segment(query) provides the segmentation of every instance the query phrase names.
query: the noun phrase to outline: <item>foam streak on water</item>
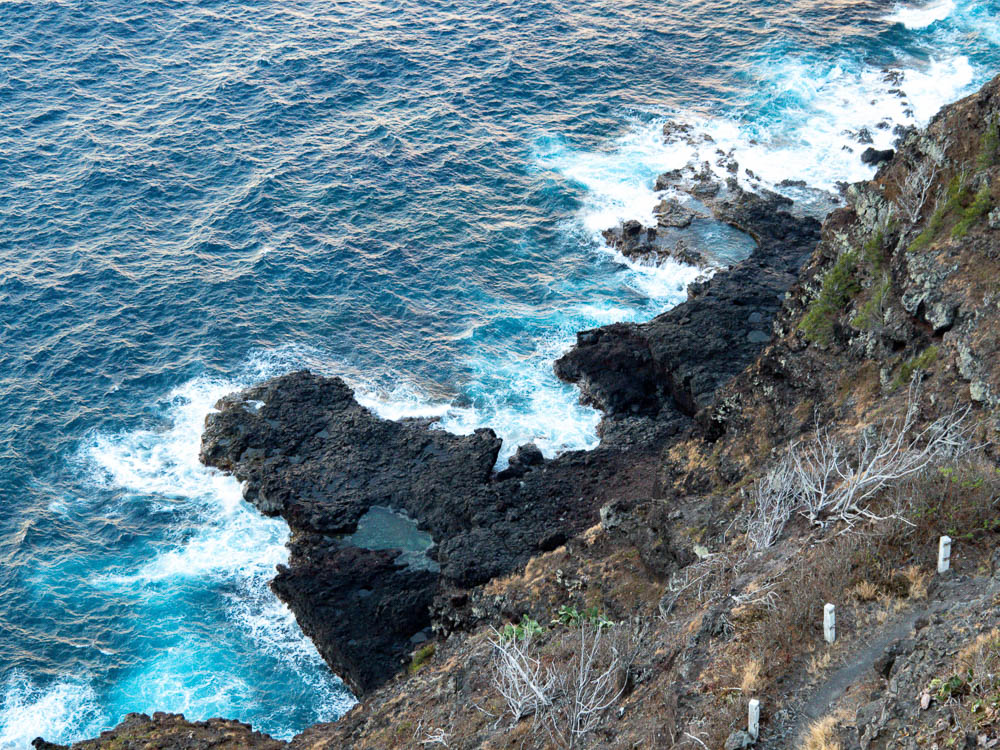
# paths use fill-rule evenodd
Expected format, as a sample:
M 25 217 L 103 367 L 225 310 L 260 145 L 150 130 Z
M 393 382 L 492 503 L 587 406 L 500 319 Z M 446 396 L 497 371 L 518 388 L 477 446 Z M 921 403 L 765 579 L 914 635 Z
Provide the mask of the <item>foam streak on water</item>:
M 953 13 L 956 7 L 954 0 L 935 0 L 924 5 L 898 5 L 893 12 L 886 18 L 889 22 L 901 24 L 911 30 L 917 30 L 924 29 L 936 22 L 946 19 Z
M 875 172 L 858 158 L 865 148 L 890 149 L 899 136 L 898 128 L 924 126 L 942 105 L 961 97 L 979 78 L 966 55 L 954 55 L 921 63 L 910 59 L 893 68 L 870 68 L 848 59 L 826 60 L 791 58 L 756 70 L 761 88 L 759 107 L 773 111 L 768 119 L 747 121 L 732 117 L 704 116 L 683 111 L 645 123 L 637 123 L 606 152 L 577 151 L 562 144 L 548 142 L 537 156 L 541 164 L 586 187 L 586 198 L 580 221 L 593 233 L 631 218 L 653 226 L 653 209 L 663 194 L 654 192 L 655 176 L 667 171 L 689 168 L 699 172 L 706 166 L 719 183 L 735 176 L 746 190 L 770 189 L 803 199 L 801 190 L 789 189 L 786 184 L 794 181 L 835 196 L 841 184 L 869 179 Z M 669 121 L 682 123 L 692 128 L 686 135 L 663 138 L 663 124 Z M 728 171 L 729 158 L 741 167 L 735 175 Z M 863 128 L 868 135 L 864 141 L 858 137 Z

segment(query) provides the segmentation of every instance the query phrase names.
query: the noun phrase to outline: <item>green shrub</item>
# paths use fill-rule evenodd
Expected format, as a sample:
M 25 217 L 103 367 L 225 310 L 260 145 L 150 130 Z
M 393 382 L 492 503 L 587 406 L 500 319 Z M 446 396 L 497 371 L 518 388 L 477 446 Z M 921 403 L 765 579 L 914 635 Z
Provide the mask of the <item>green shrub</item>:
M 953 238 L 960 238 L 965 236 L 970 228 L 984 216 L 990 209 L 992 204 L 990 190 L 988 184 L 984 184 L 977 193 L 973 201 L 964 211 L 960 220 L 957 222 L 952 231 Z
M 891 281 L 884 277 L 882 282 L 874 288 L 871 296 L 863 305 L 851 321 L 851 325 L 858 330 L 871 330 L 879 326 L 882 322 L 882 304 L 891 287 Z
M 525 615 L 517 625 L 508 623 L 500 633 L 500 637 L 501 641 L 517 640 L 522 640 L 526 637 L 533 637 L 544 632 L 544 628 L 537 621 Z
M 977 160 L 977 166 L 981 169 L 986 169 L 1000 163 L 1000 116 L 995 116 L 987 126 L 981 139 L 980 145 L 980 149 Z
M 863 246 L 864 256 L 864 260 L 875 273 L 881 272 L 886 258 L 884 247 L 886 238 L 884 230 L 879 229 Z
M 892 389 L 908 384 L 916 371 L 928 369 L 937 359 L 939 352 L 938 346 L 932 345 L 923 350 L 920 354 L 916 355 L 903 363 L 898 374 L 891 385 Z
M 408 669 L 409 674 L 413 674 L 420 670 L 431 658 L 435 654 L 436 648 L 435 644 L 431 643 L 420 648 L 414 653 Z
M 799 325 L 805 336 L 811 342 L 826 345 L 832 342 L 834 325 L 837 317 L 843 311 L 850 299 L 861 289 L 855 278 L 857 267 L 857 252 L 852 250 L 840 255 L 835 264 L 824 277 L 819 294 L 809 305 Z
M 570 626 L 577 626 L 585 623 L 603 629 L 613 626 L 615 623 L 599 612 L 598 608 L 594 606 L 586 609 L 581 613 L 574 607 L 562 605 L 557 614 L 557 618 L 553 620 L 553 624 L 560 624 Z
M 947 190 L 945 202 L 937 208 L 924 230 L 908 247 L 908 252 L 916 252 L 927 248 L 939 233 L 949 215 L 960 208 L 968 198 L 969 188 L 965 183 L 962 175 L 955 175 L 950 182 Z

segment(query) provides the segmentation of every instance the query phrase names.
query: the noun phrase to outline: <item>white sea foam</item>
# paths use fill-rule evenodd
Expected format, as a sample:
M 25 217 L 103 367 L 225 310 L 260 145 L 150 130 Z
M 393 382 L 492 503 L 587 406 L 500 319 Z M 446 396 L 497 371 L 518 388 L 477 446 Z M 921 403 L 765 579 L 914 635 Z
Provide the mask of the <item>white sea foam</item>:
M 705 270 L 668 259 L 657 265 L 639 263 L 626 257 L 619 252 L 611 251 L 612 255 L 618 263 L 628 268 L 630 272 L 626 278 L 625 283 L 649 299 L 659 301 L 665 307 L 672 307 L 685 299 L 688 285 L 700 277 L 709 277 L 715 270 Z
M 389 391 L 379 391 L 369 384 L 356 382 L 351 384 L 355 392 L 355 398 L 360 404 L 384 419 L 393 420 L 408 418 L 427 418 L 444 417 L 452 407 L 449 403 L 432 399 L 408 383 L 398 383 Z
M 202 585 L 212 589 L 224 584 L 227 618 L 244 633 L 257 651 L 273 656 L 313 688 L 320 719 L 333 719 L 349 707 L 352 699 L 340 683 L 329 674 L 311 643 L 299 630 L 290 612 L 267 588 L 276 564 L 286 561 L 287 527 L 282 520 L 265 518 L 243 502 L 237 479 L 205 467 L 197 460 L 204 418 L 219 398 L 260 379 L 301 366 L 301 354 L 315 356 L 315 352 L 290 348 L 251 356 L 238 380 L 195 378 L 167 394 L 164 415 L 169 425 L 165 430 L 139 430 L 95 435 L 84 451 L 98 481 L 124 491 L 124 502 L 157 502 L 159 506 L 184 515 L 187 535 L 162 546 L 137 569 L 116 571 L 92 578 L 94 586 L 144 591 L 145 597 L 171 597 L 176 586 Z M 254 689 L 237 674 L 215 673 L 212 655 L 219 644 L 204 643 L 192 634 L 183 648 L 168 648 L 130 672 L 112 692 L 127 700 L 129 711 L 137 706 L 193 712 L 196 716 L 232 712 L 253 703 Z
M 869 145 L 860 143 L 848 134 L 867 127 L 875 148 L 889 148 L 897 136 L 893 131 L 896 126 L 924 125 L 942 105 L 958 97 L 974 80 L 974 71 L 965 55 L 931 60 L 927 65 L 898 70 L 902 78 L 898 83 L 882 69 L 865 68 L 853 69 L 847 64 L 831 66 L 792 60 L 775 67 L 771 75 L 775 96 L 785 108 L 776 115 L 774 124 L 738 125 L 731 121 L 715 120 L 705 128 L 723 151 L 731 152 L 741 167 L 740 177 L 745 186 L 754 187 L 745 170 L 749 169 L 768 187 L 775 188 L 783 180 L 803 180 L 812 187 L 834 191 L 838 182 L 869 179 L 875 170 L 861 162 L 860 153 Z
M 924 29 L 937 22 L 945 20 L 955 11 L 956 5 L 954 0 L 936 0 L 929 3 L 920 5 L 898 4 L 893 12 L 884 19 L 890 23 L 899 23 L 911 30 L 917 30 Z
M 106 724 L 106 717 L 102 711 L 96 692 L 89 682 L 79 679 L 63 679 L 42 687 L 19 671 L 13 671 L 5 681 L 0 706 L 0 749 L 28 748 L 32 739 L 41 735 L 50 741 L 63 742 L 97 734 Z
M 753 105 L 763 113 L 755 120 L 747 120 L 745 110 L 733 117 L 711 116 L 680 112 L 654 122 L 636 121 L 627 133 L 600 152 L 573 149 L 561 140 L 549 140 L 537 149 L 536 158 L 541 167 L 555 170 L 585 188 L 579 221 L 592 234 L 632 218 L 651 225 L 653 209 L 660 196 L 653 189 L 656 176 L 665 171 L 690 167 L 700 171 L 705 164 L 720 182 L 731 176 L 722 157 L 731 157 L 741 166 L 737 178 L 745 188 L 783 189 L 779 183 L 786 180 L 802 180 L 809 186 L 834 194 L 839 183 L 869 179 L 875 170 L 861 162 L 860 154 L 870 144 L 861 144 L 854 134 L 866 127 L 876 148 L 890 148 L 895 138 L 894 127 L 925 124 L 943 105 L 966 93 L 977 77 L 967 55 L 935 57 L 924 63 L 912 59 L 893 72 L 865 66 L 849 60 L 836 63 L 789 57 L 759 70 L 759 100 Z M 691 126 L 687 135 L 666 143 L 661 128 L 667 119 Z
M 475 406 L 450 408 L 440 422 L 442 428 L 457 434 L 468 434 L 478 427 L 490 426 L 504 439 L 496 468 L 502 469 L 519 446 L 533 441 L 547 458 L 567 450 L 595 448 L 599 441 L 596 431 L 601 413 L 579 404 L 576 390 L 559 382 L 552 373 L 552 361 L 558 353 L 552 355 L 498 361 L 490 357 L 474 358 L 469 364 L 478 371 L 472 396 Z
M 684 144 L 664 144 L 661 132 L 662 121 L 651 124 L 638 124 L 615 141 L 607 151 L 591 151 L 575 149 L 558 139 L 539 144 L 535 157 L 541 166 L 556 171 L 585 188 L 584 203 L 581 218 L 584 228 L 591 233 L 596 233 L 627 220 L 637 220 L 649 225 L 653 220 L 653 210 L 659 199 L 652 189 L 656 176 L 665 171 L 684 166 L 691 157 L 691 150 Z

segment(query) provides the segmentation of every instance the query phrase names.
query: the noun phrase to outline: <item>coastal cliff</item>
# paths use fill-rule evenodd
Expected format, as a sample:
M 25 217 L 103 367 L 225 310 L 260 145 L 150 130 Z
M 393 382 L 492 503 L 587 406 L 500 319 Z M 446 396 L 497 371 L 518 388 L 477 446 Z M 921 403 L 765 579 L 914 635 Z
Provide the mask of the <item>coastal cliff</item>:
M 995 362 L 1000 337 L 1000 77 L 974 95 L 943 109 L 924 131 L 907 133 L 872 181 L 848 187 L 845 205 L 820 223 L 793 213 L 783 198 L 744 192 L 734 179 L 706 195 L 703 180 L 666 174 L 679 189 L 697 190 L 716 216 L 750 233 L 758 244 L 751 256 L 692 288 L 688 301 L 644 324 L 618 324 L 580 333 L 576 346 L 556 363 L 556 372 L 605 414 L 600 447 L 544 460 L 533 446 L 523 446 L 505 471 L 492 473 L 501 442 L 489 429 L 454 437 L 423 421 L 384 421 L 360 406 L 342 380 L 295 372 L 223 399 L 206 423 L 201 459 L 244 481 L 244 496 L 263 513 L 282 517 L 292 530 L 291 555 L 271 585 L 332 667 L 363 700 L 340 721 L 309 728 L 290 743 L 293 748 L 482 747 L 853 747 L 993 746 L 1000 737 L 1000 634 L 993 630 L 1000 607 L 996 554 L 1000 477 L 993 456 L 1000 388 Z M 78 748 L 288 747 L 234 722 L 187 723 L 175 715 L 137 716 Z M 399 551 L 366 549 L 349 542 L 366 512 L 383 507 L 405 515 L 434 539 L 429 565 L 416 565 Z M 588 632 L 610 686 L 585 723 L 565 707 L 567 664 L 579 669 Z M 501 668 L 513 642 L 544 672 L 516 711 Z M 939 538 L 946 533 L 955 545 L 947 574 L 935 574 Z M 824 604 L 837 606 L 836 640 L 823 640 Z M 746 732 L 748 700 L 761 701 L 759 736 Z M 646 228 L 626 227 L 621 239 L 650 236 Z

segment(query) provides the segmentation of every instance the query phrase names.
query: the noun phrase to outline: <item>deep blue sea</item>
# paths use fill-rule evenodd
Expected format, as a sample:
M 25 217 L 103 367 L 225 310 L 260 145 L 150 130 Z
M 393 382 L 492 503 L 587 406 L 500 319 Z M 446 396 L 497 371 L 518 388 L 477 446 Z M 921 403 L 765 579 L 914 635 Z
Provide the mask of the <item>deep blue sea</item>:
M 200 428 L 215 399 L 242 385 L 304 365 L 345 376 L 364 402 L 386 416 L 436 413 L 453 432 L 490 424 L 505 438 L 505 452 L 533 439 L 548 453 L 596 445 L 597 416 L 552 376 L 551 363 L 583 327 L 649 318 L 681 300 L 695 269 L 633 265 L 603 248 L 598 231 L 624 218 L 651 219 L 656 174 L 730 150 L 768 186 L 790 178 L 821 190 L 870 175 L 844 131 L 869 126 L 878 146 L 892 142 L 891 125 L 920 123 L 1000 70 L 1000 0 L 940 0 L 927 7 L 869 0 L 353 0 L 5 0 L 0 3 L 0 676 L 0 748 L 24 748 L 35 735 L 62 742 L 94 735 L 131 711 L 182 710 L 189 718 L 236 717 L 283 738 L 340 714 L 354 702 L 265 585 L 286 554 L 284 522 L 263 519 L 241 501 L 236 483 L 197 464 Z M 749 252 L 750 239 L 706 219 L 694 223 L 685 237 L 723 264 Z M 692 125 L 698 145 L 664 144 L 660 132 L 667 117 Z M 902 99 L 882 70 L 902 71 Z

